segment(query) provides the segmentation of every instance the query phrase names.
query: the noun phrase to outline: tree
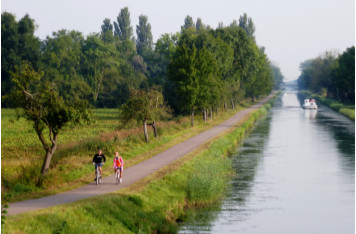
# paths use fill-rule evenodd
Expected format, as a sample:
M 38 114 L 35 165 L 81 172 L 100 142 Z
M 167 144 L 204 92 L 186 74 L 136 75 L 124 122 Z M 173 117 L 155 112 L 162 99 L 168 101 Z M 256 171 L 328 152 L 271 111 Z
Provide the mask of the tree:
M 193 42 L 193 34 L 189 30 L 185 30 L 181 36 L 175 53 L 173 57 L 171 62 L 168 67 L 168 77 L 175 85 L 175 87 L 179 96 L 179 106 L 181 111 L 190 111 L 191 115 L 191 125 L 194 126 L 194 110 L 197 106 L 197 99 L 199 91 L 199 78 L 196 73 L 198 73 L 196 63 L 198 55 L 197 49 Z
M 46 69 L 44 69 L 46 79 L 51 80 L 62 79 L 69 80 L 78 79 L 80 75 L 80 67 L 83 55 L 82 51 L 82 47 L 84 43 L 84 38 L 81 32 L 75 31 L 68 31 L 63 29 L 53 33 L 52 37 L 47 36 L 46 40 L 43 43 L 43 53 L 42 57 L 43 63 Z
M 19 67 L 17 67 L 16 72 L 12 74 L 12 79 L 16 86 L 14 93 L 15 99 L 17 102 L 17 106 L 22 108 L 23 112 L 20 114 L 33 123 L 33 127 L 45 151 L 45 155 L 43 165 L 41 171 L 41 176 L 38 181 L 38 185 L 40 185 L 49 169 L 51 160 L 57 148 L 58 142 L 58 136 L 63 127 L 69 124 L 75 125 L 80 124 L 83 120 L 88 122 L 90 119 L 90 108 L 86 101 L 80 100 L 67 100 L 61 97 L 52 84 L 48 82 L 41 82 L 42 72 L 38 72 L 33 69 L 30 64 L 25 62 Z M 45 130 L 49 132 L 47 140 L 44 134 Z
M 282 84 L 283 82 L 284 77 L 281 72 L 279 67 L 277 65 L 273 64 L 271 64 L 271 67 L 272 69 L 275 82 L 274 88 L 278 90 Z
M 15 66 L 20 64 L 20 59 L 17 50 L 19 37 L 18 30 L 18 25 L 15 18 L 13 14 L 7 12 L 3 12 L 1 16 L 1 91 L 2 97 L 3 97 L 10 92 L 12 86 L 11 83 L 11 77 L 10 73 L 15 71 Z M 2 98 L 2 105 L 4 108 L 4 101 Z
M 115 28 L 114 34 L 119 37 L 121 41 L 130 40 L 132 40 L 131 39 L 133 35 L 133 30 L 131 26 L 130 15 L 128 8 L 129 7 L 126 7 L 122 9 L 117 17 L 117 22 L 114 22 L 114 30 Z
M 152 54 L 153 50 L 153 37 L 151 31 L 151 26 L 148 22 L 148 18 L 144 15 L 140 15 L 139 18 L 139 23 L 136 27 L 136 31 L 137 37 L 136 43 L 137 53 L 143 57 L 145 59 Z
M 182 31 L 191 27 L 195 27 L 194 21 L 193 20 L 191 16 L 187 15 L 184 21 L 184 25 L 181 27 L 181 31 Z
M 148 90 L 131 90 L 130 100 L 122 106 L 121 111 L 121 118 L 124 125 L 132 120 L 136 120 L 143 123 L 144 134 L 146 142 L 150 141 L 149 140 L 147 128 L 147 125 L 151 125 L 153 128 L 155 137 L 157 138 L 157 128 L 156 121 L 162 118 L 169 117 L 171 112 L 169 107 L 165 104 L 162 93 L 156 86 Z
M 101 26 L 101 36 L 103 40 L 105 43 L 109 43 L 113 42 L 114 39 L 113 34 L 113 25 L 111 23 L 110 19 L 106 18 L 105 18 L 102 25 Z
M 245 13 L 244 12 L 243 16 L 240 16 L 239 21 L 239 26 L 245 30 L 247 34 L 248 37 L 253 39 L 254 40 L 255 40 L 254 36 L 255 28 L 254 24 L 251 18 L 246 16 L 248 15 Z
M 195 26 L 197 30 L 198 31 L 202 29 L 205 29 L 206 27 L 203 23 L 201 19 L 202 18 L 198 18 L 196 24 L 196 26 Z
M 2 107 L 8 107 L 13 105 L 9 99 L 4 97 L 8 96 L 13 86 L 11 79 L 11 73 L 15 71 L 15 67 L 21 65 L 22 61 L 30 62 L 33 67 L 38 68 L 40 65 L 40 39 L 34 36 L 35 28 L 35 24 L 34 20 L 30 18 L 28 14 L 27 14 L 18 22 L 13 14 L 3 11 L 1 19 L 1 83 Z
M 341 99 L 343 101 L 348 101 L 354 104 L 355 98 L 355 47 L 354 46 L 347 48 L 344 53 L 340 55 L 337 61 L 338 66 L 334 67 L 332 72 L 333 74 L 332 83 L 335 88 L 335 93 L 336 97 Z
M 93 98 L 94 104 L 97 100 L 99 95 L 102 91 L 102 88 L 107 69 L 114 66 L 118 66 L 117 56 L 115 46 L 115 44 L 104 43 L 100 38 L 98 34 L 94 34 L 88 36 L 82 48 L 85 60 L 84 61 L 84 67 L 85 75 L 87 82 L 93 91 Z

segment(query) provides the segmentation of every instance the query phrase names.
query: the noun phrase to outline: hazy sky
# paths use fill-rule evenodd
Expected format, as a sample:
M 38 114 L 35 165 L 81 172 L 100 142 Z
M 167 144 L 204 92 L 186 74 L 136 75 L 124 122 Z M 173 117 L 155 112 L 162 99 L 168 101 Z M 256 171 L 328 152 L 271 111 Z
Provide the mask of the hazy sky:
M 85 36 L 92 32 L 100 32 L 104 18 L 109 18 L 114 21 L 122 8 L 128 6 L 131 16 L 131 23 L 135 35 L 139 15 L 143 14 L 148 16 L 148 20 L 151 25 L 155 42 L 163 33 L 176 33 L 184 23 L 184 18 L 188 15 L 193 16 L 194 22 L 199 16 L 204 23 L 216 29 L 220 21 L 225 25 L 229 25 L 234 19 L 238 21 L 239 17 L 244 13 L 251 17 L 256 27 L 255 37 L 259 46 L 264 46 L 269 59 L 278 65 L 287 80 L 295 79 L 300 75 L 299 64 L 307 59 L 316 57 L 326 51 L 335 49 L 342 53 L 346 48 L 355 44 L 355 5 L 354 0 L 218 0 L 214 1 L 208 0 L 180 0 L 174 1 L 160 0 L 73 0 L 1 0 L 1 10 L 16 14 L 18 20 L 28 13 L 35 21 L 38 26 L 36 33 L 41 39 L 51 36 L 53 32 L 62 29 L 81 31 Z

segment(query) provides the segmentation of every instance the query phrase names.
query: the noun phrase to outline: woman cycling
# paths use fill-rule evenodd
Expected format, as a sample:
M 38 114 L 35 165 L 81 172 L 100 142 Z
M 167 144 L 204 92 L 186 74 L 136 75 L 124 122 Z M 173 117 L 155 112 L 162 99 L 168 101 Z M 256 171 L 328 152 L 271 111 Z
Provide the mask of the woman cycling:
M 115 174 L 117 170 L 120 170 L 120 182 L 122 182 L 122 177 L 124 165 L 124 163 L 122 158 L 119 154 L 119 152 L 115 152 L 115 154 L 113 166 L 115 172 Z

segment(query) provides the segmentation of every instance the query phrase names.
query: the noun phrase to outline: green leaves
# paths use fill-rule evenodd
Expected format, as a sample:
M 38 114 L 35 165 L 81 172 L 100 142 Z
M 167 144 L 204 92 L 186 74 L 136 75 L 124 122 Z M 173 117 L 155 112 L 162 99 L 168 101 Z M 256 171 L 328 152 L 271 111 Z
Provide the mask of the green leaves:
M 129 101 L 122 106 L 121 111 L 121 118 L 125 124 L 132 120 L 136 120 L 140 122 L 147 121 L 157 121 L 163 118 L 166 118 L 170 116 L 171 112 L 170 108 L 165 104 L 162 93 L 157 86 L 152 88 L 147 90 L 131 90 L 131 95 Z
M 355 91 L 354 87 L 355 85 L 355 57 L 354 46 L 346 49 L 346 50 L 343 54 L 339 55 L 332 52 L 325 52 L 323 55 L 316 58 L 305 61 L 300 65 L 301 70 L 301 74 L 298 79 L 298 84 L 301 88 L 309 90 L 316 93 L 320 93 L 325 96 L 338 99 L 344 102 L 354 103 Z

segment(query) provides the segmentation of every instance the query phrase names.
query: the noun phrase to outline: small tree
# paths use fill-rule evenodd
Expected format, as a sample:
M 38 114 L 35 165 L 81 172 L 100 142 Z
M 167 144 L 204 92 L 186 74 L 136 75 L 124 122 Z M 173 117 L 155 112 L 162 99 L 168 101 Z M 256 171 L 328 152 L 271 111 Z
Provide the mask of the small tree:
M 24 63 L 19 67 L 17 67 L 16 72 L 12 74 L 12 79 L 16 87 L 13 93 L 14 100 L 16 100 L 17 106 L 21 108 L 19 114 L 33 123 L 33 127 L 46 153 L 41 171 L 41 175 L 38 181 L 39 186 L 42 182 L 44 177 L 48 171 L 52 157 L 56 150 L 58 142 L 58 136 L 63 127 L 70 123 L 76 125 L 82 122 L 83 120 L 88 122 L 91 116 L 89 106 L 86 101 L 71 99 L 67 100 L 59 96 L 58 92 L 54 89 L 53 84 L 39 82 L 43 73 L 35 71 L 28 63 Z M 49 134 L 46 138 L 43 131 L 48 130 Z
M 154 131 L 154 134 L 157 139 L 157 128 L 156 121 L 162 118 L 170 116 L 171 112 L 170 108 L 165 104 L 162 93 L 156 86 L 148 90 L 131 90 L 131 96 L 129 101 L 122 106 L 121 113 L 121 118 L 124 125 L 133 120 L 142 121 L 144 129 L 144 134 L 146 142 L 150 141 L 148 137 L 147 125 L 151 125 Z

